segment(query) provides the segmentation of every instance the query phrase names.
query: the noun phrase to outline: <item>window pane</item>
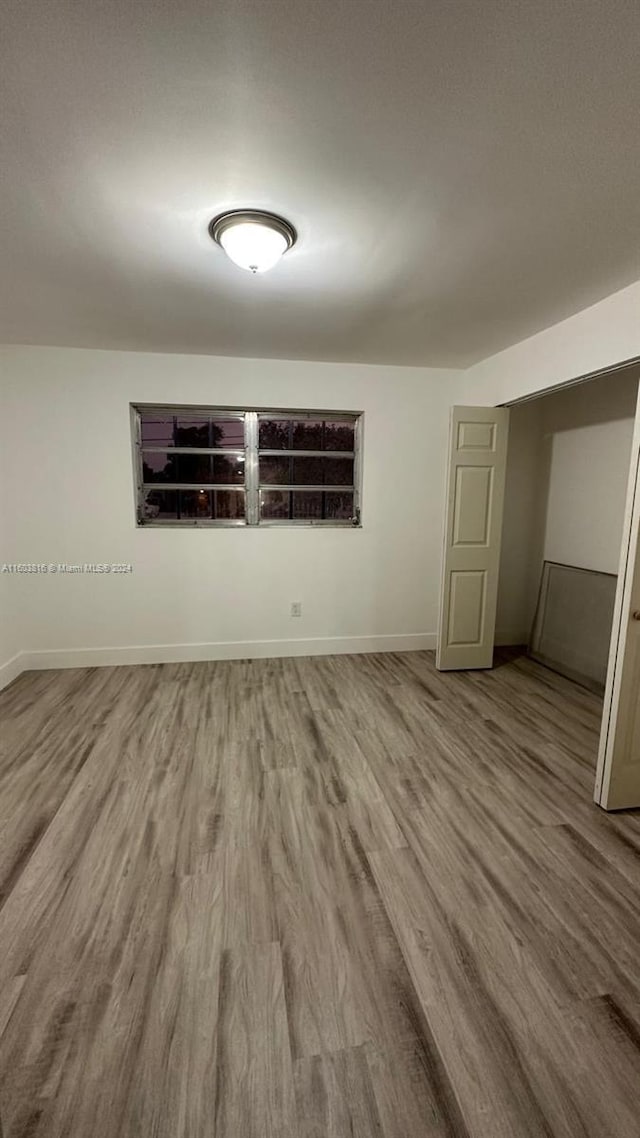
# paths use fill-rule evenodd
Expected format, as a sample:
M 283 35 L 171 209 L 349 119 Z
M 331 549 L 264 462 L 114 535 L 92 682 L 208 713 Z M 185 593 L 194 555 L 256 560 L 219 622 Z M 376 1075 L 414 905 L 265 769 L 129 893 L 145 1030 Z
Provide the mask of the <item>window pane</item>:
M 354 458 L 337 459 L 328 458 L 323 460 L 325 476 L 324 483 L 328 485 L 351 486 L 354 482 Z
M 178 505 L 180 518 L 205 519 L 211 519 L 212 515 L 212 493 L 209 491 L 184 491 L 178 491 Z
M 260 483 L 280 485 L 286 485 L 290 483 L 291 458 L 284 456 L 260 456 L 259 461 L 259 479 Z
M 143 479 L 145 483 L 168 482 L 177 482 L 177 455 L 166 452 L 143 452 Z
M 261 484 L 281 485 L 331 485 L 352 486 L 354 477 L 354 460 L 350 458 L 326 458 L 317 456 L 299 457 L 260 456 L 259 465 L 259 478 Z
M 251 494 L 256 483 L 260 520 L 349 523 L 354 511 L 357 416 L 315 412 L 239 412 L 235 415 L 205 407 L 138 409 L 141 438 L 140 446 L 143 482 L 142 520 L 165 522 L 249 521 L 246 514 L 246 478 L 250 480 Z M 258 435 L 257 472 L 252 464 L 247 472 L 246 449 L 245 429 L 247 413 L 251 422 L 251 439 L 256 418 Z M 251 515 L 251 524 L 258 520 Z
M 355 429 L 354 422 L 317 419 L 303 420 L 275 419 L 261 419 L 259 423 L 259 448 L 269 450 L 281 449 L 309 451 L 314 450 L 318 451 L 322 450 L 351 451 L 355 450 Z
M 216 520 L 243 520 L 245 517 L 245 496 L 244 491 L 224 490 L 212 491 L 213 505 L 213 515 Z
M 243 449 L 245 444 L 244 433 L 244 419 L 228 419 L 216 418 L 211 420 L 211 434 L 212 440 L 211 445 L 215 447 L 232 448 L 238 448 Z
M 183 483 L 225 483 L 242 485 L 244 481 L 244 456 L 209 455 L 195 454 L 178 454 L 178 475 L 177 481 Z
M 179 491 L 179 499 L 180 517 L 187 518 L 218 520 L 242 520 L 245 516 L 245 494 L 234 490 L 208 491 L 200 491 Z
M 236 455 L 217 455 L 213 456 L 213 483 L 243 484 L 245 472 L 245 458 L 243 453 Z
M 224 483 L 244 485 L 244 454 L 232 455 L 215 455 L 196 453 L 149 452 L 143 451 L 143 482 L 148 483 L 185 483 L 190 484 L 213 483 Z
M 323 517 L 323 499 L 324 495 L 320 492 L 296 492 L 292 494 L 292 514 L 294 519 L 299 520 L 321 520 Z
M 143 518 L 150 521 L 159 520 L 243 520 L 245 516 L 245 496 L 243 491 L 228 490 L 216 491 L 154 490 L 146 491 L 143 509 Z
M 295 484 L 322 485 L 324 480 L 324 459 L 316 457 L 309 457 L 305 458 L 294 458 L 292 461 L 292 476 L 291 481 Z
M 347 451 L 353 451 L 355 448 L 355 428 L 353 422 L 335 421 L 325 421 L 324 428 L 324 450 Z
M 261 517 L 268 520 L 279 519 L 287 519 L 290 515 L 290 500 L 291 494 L 287 491 L 260 491 L 260 509 Z
M 175 445 L 182 447 L 188 446 L 199 447 L 244 447 L 244 421 L 240 419 L 234 419 L 214 418 L 198 416 L 191 417 L 179 414 L 176 418 Z
M 284 491 L 262 490 L 260 496 L 261 517 L 265 520 L 307 520 L 311 521 L 324 520 L 349 521 L 353 515 L 353 493 L 332 491 Z
M 354 513 L 354 496 L 352 492 L 328 492 L 324 495 L 325 503 L 325 518 L 329 520 L 351 520 Z
M 213 481 L 212 468 L 212 456 L 205 454 L 185 454 L 181 453 L 173 456 L 174 461 L 173 465 L 176 472 L 175 481 L 182 483 L 209 483 Z
M 179 413 L 175 417 L 174 445 L 181 447 L 208 447 L 213 445 L 210 441 L 210 421 L 208 417 L 183 415 Z
M 353 485 L 354 469 L 354 460 L 350 458 L 338 459 L 317 457 L 293 458 L 293 483 L 300 485 L 323 485 L 327 484 L 348 486 Z
M 296 422 L 292 423 L 292 449 L 309 450 L 318 450 L 322 449 L 323 425 L 322 420 L 317 421 L 311 420 Z
M 140 413 L 141 436 L 143 445 L 155 447 L 169 447 L 173 445 L 173 433 L 174 429 L 173 416 L 163 416 Z
M 259 419 L 259 447 L 263 449 L 291 449 L 291 430 L 292 424 L 290 420 L 264 419 Z
M 265 420 L 261 419 L 259 423 L 259 448 L 264 449 L 322 450 L 323 425 L 322 420 L 306 420 L 302 421 L 273 419 Z
M 209 415 L 176 411 L 176 414 L 166 413 L 140 413 L 141 434 L 143 447 L 184 447 L 207 448 L 215 447 L 234 448 L 244 448 L 244 419 L 240 418 L 230 419 L 217 416 L 213 419 Z
M 177 516 L 177 491 L 153 490 L 145 492 L 142 510 L 143 520 L 175 520 Z

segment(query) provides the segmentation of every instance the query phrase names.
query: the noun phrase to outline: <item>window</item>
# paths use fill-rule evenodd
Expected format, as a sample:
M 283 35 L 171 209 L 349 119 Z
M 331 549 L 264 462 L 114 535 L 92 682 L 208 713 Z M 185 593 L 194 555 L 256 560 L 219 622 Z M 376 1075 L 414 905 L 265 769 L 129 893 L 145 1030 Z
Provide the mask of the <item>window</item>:
M 243 526 L 268 525 L 311 525 L 352 526 L 360 524 L 360 471 L 361 413 L 332 412 L 229 410 L 194 407 L 161 407 L 133 406 L 137 484 L 137 516 L 139 525 Z

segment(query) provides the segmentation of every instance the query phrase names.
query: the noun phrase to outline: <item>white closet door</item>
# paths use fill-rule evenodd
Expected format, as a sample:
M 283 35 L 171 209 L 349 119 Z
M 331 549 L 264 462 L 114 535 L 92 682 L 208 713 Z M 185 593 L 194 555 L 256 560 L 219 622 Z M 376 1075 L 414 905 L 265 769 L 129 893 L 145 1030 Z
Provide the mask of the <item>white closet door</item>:
M 640 807 L 640 499 L 640 402 L 639 398 L 631 466 L 612 638 L 595 793 L 595 801 L 607 810 Z
M 509 410 L 493 407 L 453 407 L 451 415 L 448 479 L 439 632 L 436 666 L 441 670 L 485 668 L 492 667 L 505 479 Z

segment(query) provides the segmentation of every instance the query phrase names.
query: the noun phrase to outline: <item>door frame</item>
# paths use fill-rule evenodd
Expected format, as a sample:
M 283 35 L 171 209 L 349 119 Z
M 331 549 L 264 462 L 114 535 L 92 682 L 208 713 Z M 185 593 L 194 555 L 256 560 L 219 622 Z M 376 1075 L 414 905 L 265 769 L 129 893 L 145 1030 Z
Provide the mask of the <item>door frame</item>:
M 635 556 L 640 556 L 640 538 L 634 528 L 640 517 L 640 378 L 639 374 L 638 398 L 629 471 L 629 483 L 620 553 L 620 565 L 612 630 L 598 759 L 594 789 L 594 801 L 602 807 L 605 799 L 605 779 L 611 757 L 613 734 L 621 684 L 623 658 L 629 614 L 632 581 Z M 640 371 L 640 355 L 547 387 L 501 405 L 507 407 L 517 406 L 572 387 L 637 367 Z
M 621 549 L 621 553 L 604 702 L 602 727 L 594 792 L 594 801 L 605 808 L 608 795 L 617 719 L 621 693 L 624 661 L 631 610 L 631 606 L 637 559 L 640 555 L 640 413 L 640 389 L 639 391 L 631 458 L 629 480 Z

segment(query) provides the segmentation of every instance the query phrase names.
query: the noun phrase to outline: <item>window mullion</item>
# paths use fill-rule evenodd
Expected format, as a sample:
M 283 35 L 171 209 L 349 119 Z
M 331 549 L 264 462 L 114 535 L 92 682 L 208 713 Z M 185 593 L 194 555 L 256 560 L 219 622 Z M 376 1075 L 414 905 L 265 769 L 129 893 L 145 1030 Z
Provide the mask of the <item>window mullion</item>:
M 247 525 L 257 526 L 259 522 L 259 482 L 258 459 L 258 416 L 256 412 L 247 412 L 245 416 L 245 475 L 246 509 Z
M 145 499 L 143 484 L 144 480 L 143 465 L 142 436 L 142 432 L 140 411 L 136 408 L 134 411 L 134 442 L 135 464 L 137 483 L 136 508 L 136 516 L 138 525 L 144 524 L 144 497 Z

